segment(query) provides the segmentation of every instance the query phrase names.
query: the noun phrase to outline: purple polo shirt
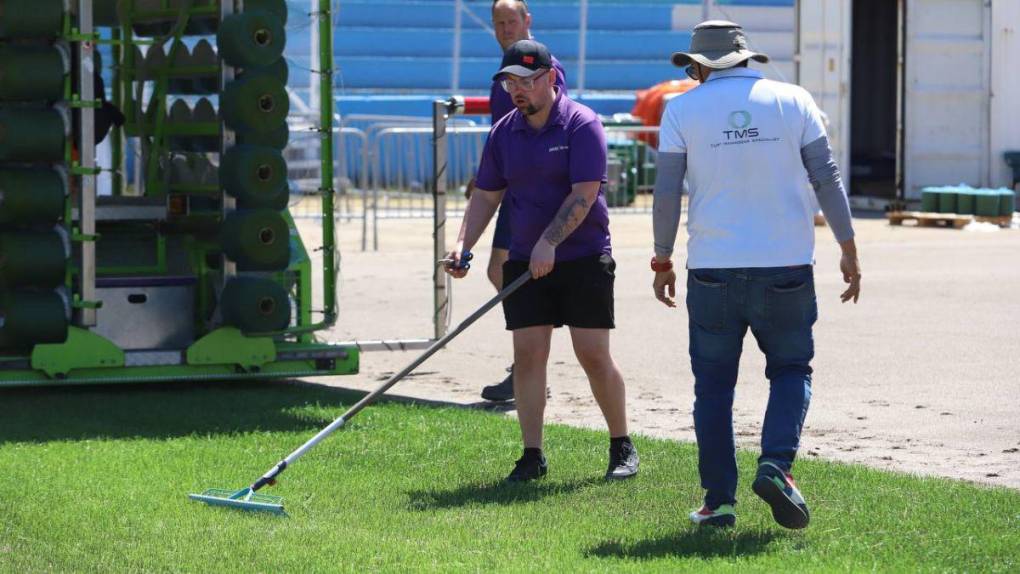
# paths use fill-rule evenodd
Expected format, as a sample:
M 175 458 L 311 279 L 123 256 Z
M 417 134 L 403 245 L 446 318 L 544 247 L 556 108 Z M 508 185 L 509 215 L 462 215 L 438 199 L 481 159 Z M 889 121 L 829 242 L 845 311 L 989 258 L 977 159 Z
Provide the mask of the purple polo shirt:
M 502 87 L 497 79 L 492 84 L 490 91 L 490 102 L 491 124 L 495 125 L 497 121 L 515 109 L 512 98 Z M 553 56 L 551 57 L 553 68 L 557 74 L 556 84 L 564 94 L 568 94 L 565 78 L 565 72 L 559 61 Z
M 545 126 L 538 131 L 531 128 L 523 114 L 515 109 L 497 122 L 491 130 L 483 151 L 476 181 L 477 189 L 491 191 L 506 190 L 503 200 L 503 209 L 510 208 L 510 226 L 511 234 L 510 259 L 527 262 L 536 243 L 556 215 L 575 183 L 601 181 L 598 197 L 584 221 L 556 248 L 556 261 L 566 261 L 589 256 L 611 254 L 608 211 L 605 195 L 607 151 L 605 135 L 600 119 L 592 110 L 559 92 Z

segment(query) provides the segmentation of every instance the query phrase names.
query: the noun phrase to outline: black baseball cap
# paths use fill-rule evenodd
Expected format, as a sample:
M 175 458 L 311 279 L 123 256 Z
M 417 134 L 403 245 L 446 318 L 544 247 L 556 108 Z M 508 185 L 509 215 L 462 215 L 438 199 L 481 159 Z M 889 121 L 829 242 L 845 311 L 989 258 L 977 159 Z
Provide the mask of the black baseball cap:
M 504 53 L 500 69 L 493 77 L 494 81 L 504 74 L 511 74 L 522 77 L 529 77 L 543 69 L 552 68 L 552 58 L 546 46 L 532 39 L 526 39 L 513 43 Z

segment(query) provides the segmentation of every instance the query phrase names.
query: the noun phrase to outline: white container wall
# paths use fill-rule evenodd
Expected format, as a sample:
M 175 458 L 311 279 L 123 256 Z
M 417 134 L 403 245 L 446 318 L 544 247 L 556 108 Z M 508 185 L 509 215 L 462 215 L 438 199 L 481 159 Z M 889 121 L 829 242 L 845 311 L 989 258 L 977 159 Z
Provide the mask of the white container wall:
M 906 199 L 919 199 L 922 186 L 934 185 L 1009 186 L 1013 174 L 1003 159 L 1003 152 L 1020 149 L 1020 0 L 888 0 L 902 2 L 905 16 L 902 92 L 903 141 L 900 161 Z M 734 20 L 745 27 L 753 48 L 769 53 L 774 63 L 765 66 L 757 65 L 769 78 L 797 83 L 808 89 L 827 116 L 830 139 L 844 177 L 850 178 L 852 66 L 854 0 L 800 0 L 795 7 L 737 6 L 716 3 L 676 5 L 673 10 L 673 29 L 688 30 L 705 18 Z
M 974 186 L 989 185 L 990 74 L 991 44 L 989 40 L 990 9 L 984 0 L 907 0 L 906 25 L 904 174 L 906 199 L 918 199 L 922 187 L 964 183 Z
M 991 172 L 991 185 L 1009 187 L 1012 181 L 1012 172 L 1002 158 L 1005 151 L 1020 151 L 1020 0 L 994 0 L 992 4 L 991 57 Z

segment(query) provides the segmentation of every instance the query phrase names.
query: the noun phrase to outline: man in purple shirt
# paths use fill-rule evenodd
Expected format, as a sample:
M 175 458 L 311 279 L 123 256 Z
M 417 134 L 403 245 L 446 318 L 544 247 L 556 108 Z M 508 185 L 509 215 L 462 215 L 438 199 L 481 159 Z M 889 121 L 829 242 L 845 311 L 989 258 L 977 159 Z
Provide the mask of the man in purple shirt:
M 518 41 L 531 38 L 530 27 L 532 21 L 526 0 L 494 0 L 492 7 L 492 22 L 497 40 L 504 51 Z M 509 220 L 509 210 L 500 208 L 498 212 L 491 253 L 487 270 L 488 277 L 497 290 L 501 289 L 503 264 L 508 260 L 511 238 Z M 515 109 L 510 94 L 501 87 L 499 79 L 494 79 L 490 91 L 491 126 L 496 124 L 502 118 Z M 491 401 L 506 401 L 513 400 L 513 369 L 511 365 L 509 375 L 500 383 L 484 387 L 481 394 L 482 398 Z M 556 73 L 556 85 L 566 94 L 565 72 L 558 61 L 552 56 L 552 66 Z M 469 194 L 473 187 L 473 180 L 469 185 Z
M 638 473 L 638 455 L 627 434 L 624 381 L 610 354 L 610 331 L 614 326 L 614 272 L 605 196 L 607 147 L 602 125 L 594 111 L 569 99 L 556 85 L 551 56 L 545 46 L 532 40 L 522 40 L 506 49 L 500 71 L 494 76 L 511 96 L 516 109 L 495 123 L 486 143 L 476 181 L 477 192 L 470 203 L 457 245 L 448 258 L 453 262 L 446 271 L 458 279 L 468 272 L 458 267 L 462 253 L 475 245 L 504 197 L 512 234 L 508 260 L 503 267 L 504 287 L 530 269 L 533 278 L 503 302 L 507 328 L 513 332 L 515 367 L 513 384 L 525 452 L 507 479 L 511 483 L 541 478 L 548 470 L 542 451 L 542 429 L 546 395 L 546 370 L 553 328 L 568 325 L 575 353 L 610 429 L 610 455 L 606 479 L 626 479 Z

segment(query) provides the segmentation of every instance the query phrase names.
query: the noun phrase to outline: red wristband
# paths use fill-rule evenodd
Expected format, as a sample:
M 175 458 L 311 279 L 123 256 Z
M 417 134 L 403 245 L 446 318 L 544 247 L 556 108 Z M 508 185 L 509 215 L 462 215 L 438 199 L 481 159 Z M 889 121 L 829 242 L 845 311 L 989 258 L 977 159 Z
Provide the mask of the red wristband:
M 652 271 L 659 272 L 665 272 L 673 270 L 673 264 L 671 260 L 667 260 L 664 262 L 658 262 L 656 258 L 653 257 L 650 264 Z

